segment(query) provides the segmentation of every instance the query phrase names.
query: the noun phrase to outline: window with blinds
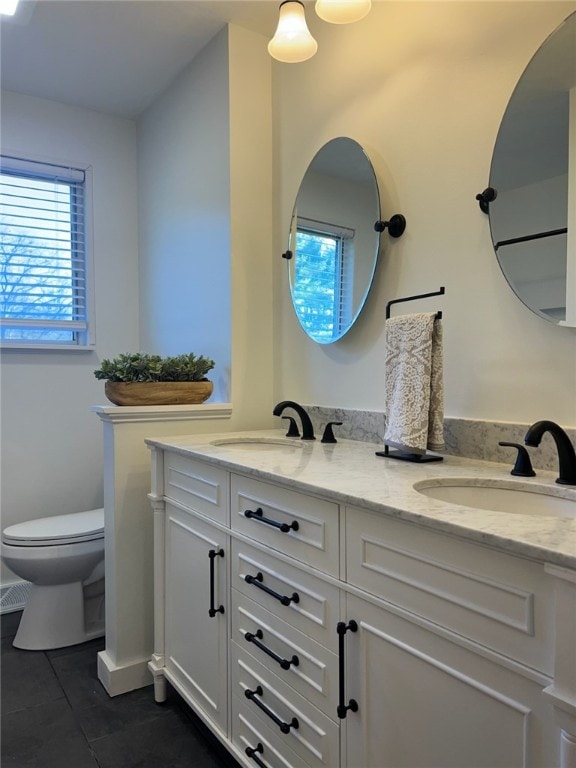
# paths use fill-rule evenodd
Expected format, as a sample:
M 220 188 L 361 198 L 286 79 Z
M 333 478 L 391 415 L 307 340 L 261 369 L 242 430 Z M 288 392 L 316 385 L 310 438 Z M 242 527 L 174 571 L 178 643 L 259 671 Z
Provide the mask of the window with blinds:
M 296 249 L 295 278 L 293 288 L 293 301 L 296 313 L 304 330 L 319 343 L 328 343 L 341 336 L 342 329 L 348 327 L 351 319 L 353 299 L 352 291 L 353 281 L 353 259 L 349 257 L 352 252 L 353 231 L 345 228 L 299 218 L 296 233 Z
M 3 346 L 36 346 L 62 348 L 90 347 L 93 343 L 90 325 L 89 278 L 87 236 L 87 170 L 58 166 L 5 156 L 0 156 L 0 341 Z

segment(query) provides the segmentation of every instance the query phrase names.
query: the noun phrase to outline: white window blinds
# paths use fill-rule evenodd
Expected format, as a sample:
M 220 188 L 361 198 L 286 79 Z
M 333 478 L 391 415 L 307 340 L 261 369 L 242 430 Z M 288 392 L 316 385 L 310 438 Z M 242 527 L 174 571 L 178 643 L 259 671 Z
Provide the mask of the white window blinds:
M 340 337 L 343 328 L 348 327 L 351 317 L 353 297 L 353 252 L 354 230 L 340 226 L 298 217 L 296 235 L 296 252 L 295 277 L 292 293 L 295 310 L 302 326 L 310 336 L 320 343 L 328 343 Z
M 0 340 L 4 346 L 89 346 L 89 320 L 87 239 L 86 170 L 41 163 L 8 156 L 0 156 Z

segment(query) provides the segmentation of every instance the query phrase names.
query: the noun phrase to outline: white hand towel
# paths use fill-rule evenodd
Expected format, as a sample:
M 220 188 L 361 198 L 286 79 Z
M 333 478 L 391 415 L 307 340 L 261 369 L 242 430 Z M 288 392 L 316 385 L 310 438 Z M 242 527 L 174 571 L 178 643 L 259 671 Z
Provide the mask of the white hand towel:
M 435 313 L 416 313 L 391 318 L 386 321 L 385 394 L 386 425 L 384 441 L 387 445 L 412 453 L 423 454 L 427 448 L 438 451 L 444 449 L 443 424 L 443 378 L 442 325 Z

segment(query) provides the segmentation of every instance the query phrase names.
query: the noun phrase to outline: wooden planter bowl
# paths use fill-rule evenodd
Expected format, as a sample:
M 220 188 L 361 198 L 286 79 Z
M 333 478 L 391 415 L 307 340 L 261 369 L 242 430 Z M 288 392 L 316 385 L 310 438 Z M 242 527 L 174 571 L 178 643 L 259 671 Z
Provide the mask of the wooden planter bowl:
M 178 405 L 179 404 L 197 404 L 202 403 L 209 398 L 213 391 L 213 383 L 209 381 L 187 382 L 120 382 L 105 380 L 105 395 L 113 403 L 120 406 Z

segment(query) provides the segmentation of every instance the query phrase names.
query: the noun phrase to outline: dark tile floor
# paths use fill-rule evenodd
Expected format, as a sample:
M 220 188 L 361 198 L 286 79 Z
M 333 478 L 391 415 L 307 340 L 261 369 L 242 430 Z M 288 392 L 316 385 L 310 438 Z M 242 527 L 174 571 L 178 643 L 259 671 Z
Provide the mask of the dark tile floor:
M 237 764 L 172 689 L 166 702 L 160 706 L 154 702 L 152 687 L 110 698 L 98 680 L 96 672 L 96 653 L 104 647 L 103 639 L 77 646 L 45 652 L 20 650 L 13 647 L 12 642 L 21 613 L 9 613 L 0 618 L 2 633 L 1 660 L 1 762 L 2 768 L 239 768 Z

